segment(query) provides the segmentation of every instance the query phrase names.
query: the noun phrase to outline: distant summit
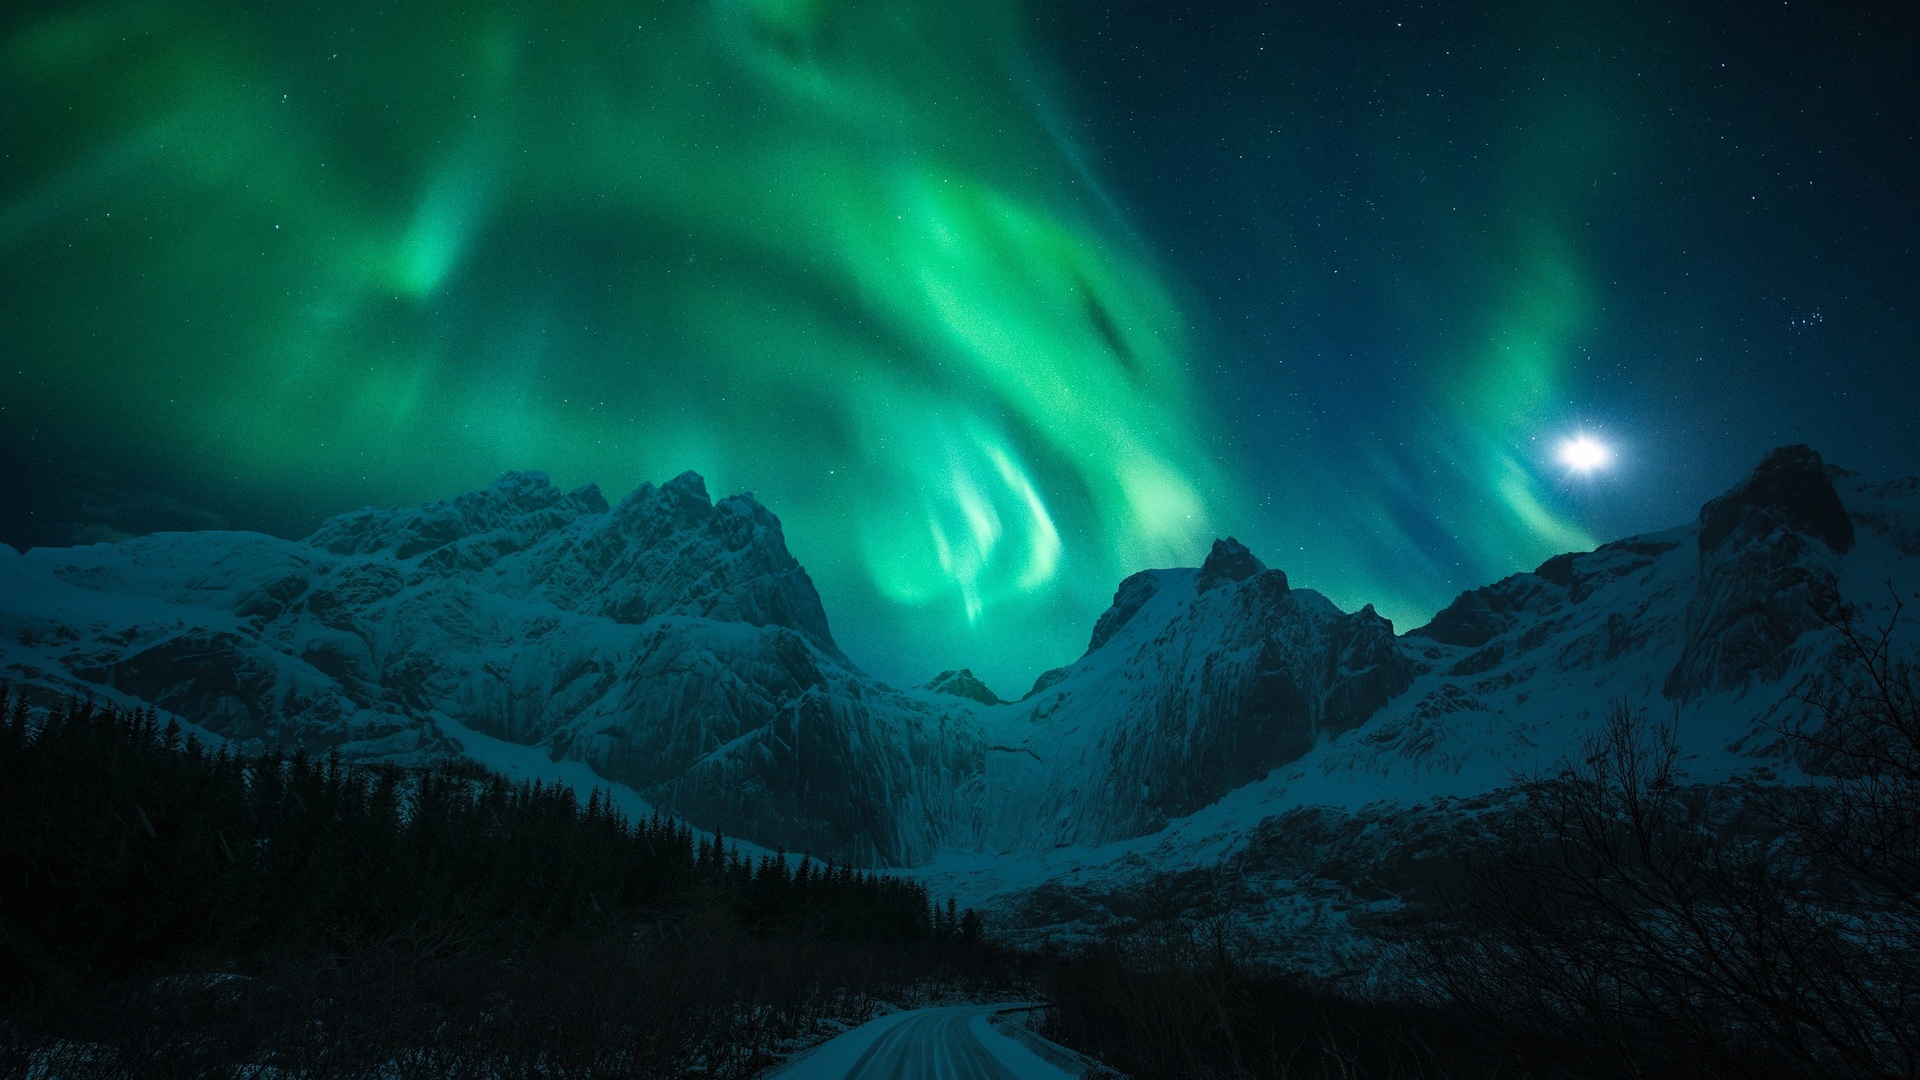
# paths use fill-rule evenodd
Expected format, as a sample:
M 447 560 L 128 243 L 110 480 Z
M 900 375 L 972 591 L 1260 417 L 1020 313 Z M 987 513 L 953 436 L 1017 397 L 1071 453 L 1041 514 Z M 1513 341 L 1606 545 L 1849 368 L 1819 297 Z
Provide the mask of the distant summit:
M 701 476 L 686 471 L 658 488 L 647 482 L 611 508 L 593 484 L 563 494 L 542 472 L 508 472 L 487 488 L 411 508 L 356 511 L 327 520 L 304 542 L 339 556 L 390 554 L 397 563 L 417 563 L 421 571 L 481 578 L 490 590 L 632 625 L 664 614 L 685 614 L 757 626 L 783 626 L 801 633 L 832 656 L 840 657 L 814 583 L 787 549 L 778 519 L 748 494 L 711 502 Z
M 1705 504 L 1700 515 L 1699 547 L 1703 554 L 1720 547 L 1737 533 L 1763 538 L 1778 530 L 1788 530 L 1821 541 L 1836 554 L 1845 555 L 1856 540 L 1853 524 L 1834 486 L 1832 476 L 1818 453 L 1803 444 L 1775 449 L 1764 457 L 1748 478 L 1727 493 Z
M 1263 563 L 1238 541 L 1230 537 L 1215 540 L 1210 552 L 1200 569 L 1197 585 L 1200 591 L 1205 591 L 1222 582 L 1241 582 L 1267 569 Z
M 925 686 L 928 691 L 953 695 L 989 705 L 999 704 L 1003 701 L 968 669 L 942 671 Z

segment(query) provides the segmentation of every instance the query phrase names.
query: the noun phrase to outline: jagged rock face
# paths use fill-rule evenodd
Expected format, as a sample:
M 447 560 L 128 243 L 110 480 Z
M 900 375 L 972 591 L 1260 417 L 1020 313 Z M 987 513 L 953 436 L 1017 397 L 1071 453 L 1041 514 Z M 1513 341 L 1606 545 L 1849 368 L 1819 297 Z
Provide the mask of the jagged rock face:
M 1045 770 L 1051 781 L 1037 800 L 1000 806 L 989 829 L 997 845 L 1097 843 L 1150 832 L 1305 753 L 1321 736 L 1346 730 L 1365 720 L 1411 680 L 1411 663 L 1396 649 L 1391 624 L 1371 610 L 1345 615 L 1315 592 L 1291 589 L 1284 573 L 1266 568 L 1239 543 L 1220 540 L 1201 569 L 1145 571 L 1123 581 L 1081 661 L 1044 677 L 1013 719 L 992 730 L 1000 773 Z
M 593 485 L 563 495 L 540 473 L 508 473 L 489 488 L 417 508 L 361 511 L 330 519 L 306 542 L 339 555 L 391 554 L 398 563 L 419 558 L 420 571 L 445 576 L 473 574 L 492 592 L 631 624 L 674 613 L 761 626 L 784 626 L 801 633 L 829 654 L 838 656 L 816 588 L 786 547 L 778 520 L 750 496 L 734 496 L 712 504 L 700 477 L 689 471 L 658 488 L 645 483 L 611 510 Z
M 1746 480 L 1727 493 L 1705 504 L 1700 515 L 1699 547 L 1703 554 L 1723 547 L 1737 532 L 1760 539 L 1781 530 L 1823 541 L 1835 554 L 1845 555 L 1855 540 L 1854 527 L 1819 454 L 1804 444 L 1778 448 L 1767 455 Z
M 1448 665 L 1448 673 L 1457 677 L 1478 675 L 1502 665 L 1510 657 L 1537 650 L 1543 643 L 1570 644 L 1560 632 L 1571 628 L 1570 622 L 1541 622 L 1587 600 L 1601 590 L 1652 569 L 1663 556 L 1681 546 L 1679 541 L 1660 534 L 1617 541 L 1590 552 L 1555 556 L 1531 572 L 1513 575 L 1494 584 L 1465 592 L 1427 624 L 1406 633 L 1409 645 L 1419 638 L 1472 650 Z M 1620 655 L 1635 636 L 1624 613 L 1617 613 L 1605 651 L 1610 658 Z M 1568 655 L 1591 653 L 1583 647 Z
M 1198 592 L 1204 593 L 1224 583 L 1241 582 L 1268 569 L 1244 545 L 1230 537 L 1216 540 L 1196 579 L 1195 587 Z M 1280 579 L 1283 586 L 1285 581 L 1283 574 Z
M 1685 650 L 1663 686 L 1668 697 L 1685 701 L 1709 692 L 1735 689 L 1754 679 L 1776 680 L 1790 667 L 1796 642 L 1821 624 L 1813 603 L 1816 593 L 1836 593 L 1840 559 L 1855 545 L 1854 527 L 1819 455 L 1803 445 L 1773 450 L 1742 484 L 1703 507 L 1698 526 L 1699 569 L 1696 590 L 1687 607 Z
M 1876 626 L 1893 617 L 1886 588 L 1907 599 L 1919 585 L 1920 483 L 1861 484 L 1801 446 L 1769 453 L 1748 479 L 1704 507 L 1695 524 L 1551 558 L 1534 570 L 1469 592 L 1401 642 L 1419 669 L 1413 687 L 1348 741 L 1328 747 L 1314 766 L 1320 775 L 1358 788 L 1391 775 L 1401 791 L 1441 795 L 1488 788 L 1574 753 L 1606 710 L 1621 703 L 1675 723 L 1692 767 L 1717 777 L 1759 767 L 1780 749 L 1780 735 L 1808 719 L 1797 690 L 1826 675 L 1834 642 L 1816 611 L 1815 595 L 1831 591 L 1864 608 L 1863 620 Z M 1920 641 L 1911 610 L 1896 640 Z
M 864 863 L 907 866 L 929 858 L 980 781 L 982 750 L 977 732 L 964 715 L 941 713 L 825 658 L 798 635 L 784 629 L 757 635 L 745 643 L 701 639 L 736 637 L 732 626 L 667 620 L 645 638 L 618 685 L 612 724 L 572 724 L 556 735 L 556 750 L 587 761 L 602 775 L 626 781 L 657 806 L 716 830 L 786 850 L 837 853 Z M 689 664 L 689 644 L 704 647 L 703 661 Z
M 110 546 L 0 556 L 9 667 L 34 679 L 102 687 L 199 719 L 217 733 L 254 745 L 338 749 L 351 759 L 424 760 L 460 752 L 444 721 L 583 761 L 694 824 L 778 846 L 882 864 L 918 862 L 933 850 L 978 784 L 984 750 L 964 712 L 889 690 L 850 666 L 833 642 L 816 589 L 786 548 L 777 519 L 747 495 L 710 503 L 700 478 L 688 473 L 658 488 L 647 484 L 611 508 L 593 487 L 563 494 L 538 473 L 508 473 L 491 487 L 418 508 L 361 511 L 331 519 L 304 543 L 242 533 L 160 534 Z
M 1001 704 L 1002 700 L 967 668 L 942 672 L 927 684 L 926 688 L 929 692 L 953 695 L 988 705 Z
M 1409 631 L 1409 635 L 1429 638 L 1447 644 L 1475 648 L 1483 645 L 1512 625 L 1507 610 L 1513 601 L 1494 585 L 1464 592 L 1425 625 Z

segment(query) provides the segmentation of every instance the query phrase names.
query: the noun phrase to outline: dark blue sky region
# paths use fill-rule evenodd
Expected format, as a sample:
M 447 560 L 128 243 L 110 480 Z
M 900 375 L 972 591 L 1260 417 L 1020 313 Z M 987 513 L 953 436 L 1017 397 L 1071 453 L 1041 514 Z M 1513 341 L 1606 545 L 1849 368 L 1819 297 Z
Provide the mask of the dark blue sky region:
M 1620 452 L 1614 473 L 1556 487 L 1558 506 L 1599 540 L 1680 522 L 1775 444 L 1805 440 L 1852 468 L 1899 473 L 1915 468 L 1920 392 L 1915 246 L 1920 237 L 1920 106 L 1911 56 L 1920 39 L 1912 10 L 1821 4 L 1671 5 L 1232 5 L 1195 9 L 1126 3 L 1068 5 L 1050 27 L 1071 74 L 1084 148 L 1200 314 L 1204 378 L 1227 416 L 1234 455 L 1276 501 L 1310 485 L 1338 504 L 1344 493 L 1381 494 L 1380 560 L 1407 538 L 1461 566 L 1450 587 L 1515 568 L 1509 552 L 1462 549 L 1447 516 L 1473 508 L 1431 497 L 1458 467 L 1430 438 L 1446 372 L 1486 345 L 1487 328 L 1528 302 L 1527 231 L 1555 229 L 1587 295 L 1559 350 L 1555 390 L 1503 433 L 1526 441 L 1580 426 L 1605 430 Z

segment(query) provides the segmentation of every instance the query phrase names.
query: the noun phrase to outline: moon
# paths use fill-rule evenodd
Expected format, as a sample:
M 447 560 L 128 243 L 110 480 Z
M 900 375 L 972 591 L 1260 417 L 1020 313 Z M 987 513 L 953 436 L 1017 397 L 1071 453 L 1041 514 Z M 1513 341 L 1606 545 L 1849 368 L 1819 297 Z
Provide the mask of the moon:
M 1573 471 L 1584 475 L 1591 474 L 1609 464 L 1614 456 L 1611 448 L 1583 432 L 1561 442 L 1557 455 L 1559 461 Z

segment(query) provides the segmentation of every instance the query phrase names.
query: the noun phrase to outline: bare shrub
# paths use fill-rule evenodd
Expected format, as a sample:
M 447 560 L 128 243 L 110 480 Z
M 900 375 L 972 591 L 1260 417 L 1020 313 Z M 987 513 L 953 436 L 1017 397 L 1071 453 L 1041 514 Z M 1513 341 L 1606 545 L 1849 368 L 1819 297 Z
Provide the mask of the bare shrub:
M 1232 916 L 1218 914 L 1158 919 L 1059 959 L 1045 984 L 1056 1007 L 1046 1017 L 1045 1033 L 1139 1080 L 1269 1077 L 1305 1080 L 1488 1077 L 1500 1074 L 1499 1062 L 1475 1035 L 1436 1011 L 1404 1003 L 1368 1000 L 1252 960 L 1254 941 Z
M 1498 845 L 1475 860 L 1467 889 L 1450 903 L 1418 952 L 1424 991 L 1502 1039 L 1525 1073 L 1754 1077 L 1913 1077 L 1920 1074 L 1920 723 L 1911 666 L 1892 657 L 1893 619 L 1873 634 L 1858 630 L 1853 612 L 1830 597 L 1821 609 L 1839 644 L 1834 670 L 1809 701 L 1816 723 L 1784 733 L 1827 778 L 1809 785 L 1687 785 L 1677 774 L 1674 730 L 1621 703 L 1610 708 L 1603 730 L 1555 775 L 1525 783 L 1521 808 L 1497 827 Z

